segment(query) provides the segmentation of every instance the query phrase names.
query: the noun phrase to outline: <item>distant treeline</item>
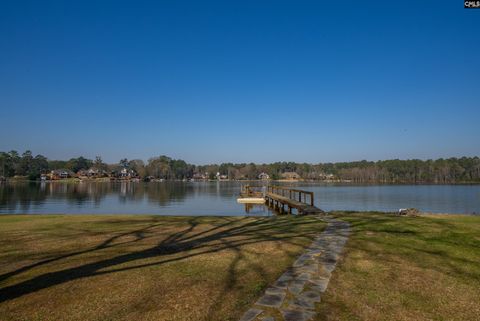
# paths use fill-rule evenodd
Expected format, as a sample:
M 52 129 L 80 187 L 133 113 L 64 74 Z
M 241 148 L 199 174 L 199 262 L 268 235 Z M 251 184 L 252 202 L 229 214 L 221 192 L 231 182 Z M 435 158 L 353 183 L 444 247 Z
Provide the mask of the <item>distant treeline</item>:
M 345 162 L 312 164 L 289 162 L 278 162 L 269 164 L 239 163 L 241 164 L 228 163 L 205 165 L 195 165 L 165 156 L 151 157 L 146 163 L 142 160 L 137 159 L 133 160 L 123 159 L 114 164 L 105 164 L 99 155 L 94 160 L 83 157 L 73 158 L 66 160 L 49 160 L 40 154 L 35 156 L 28 150 L 21 155 L 15 151 L 9 152 L 0 152 L 0 176 L 6 178 L 17 176 L 27 177 L 31 179 L 38 179 L 41 175 L 54 170 L 64 169 L 74 173 L 91 169 L 106 176 L 114 175 L 123 169 L 127 169 L 139 178 L 184 179 L 196 178 L 213 179 L 218 178 L 217 173 L 229 179 L 257 179 L 261 173 L 266 173 L 272 179 L 281 179 L 284 173 L 297 173 L 300 178 L 308 180 L 336 180 L 369 183 L 480 183 L 480 157 L 466 157 L 431 160 L 398 160 Z

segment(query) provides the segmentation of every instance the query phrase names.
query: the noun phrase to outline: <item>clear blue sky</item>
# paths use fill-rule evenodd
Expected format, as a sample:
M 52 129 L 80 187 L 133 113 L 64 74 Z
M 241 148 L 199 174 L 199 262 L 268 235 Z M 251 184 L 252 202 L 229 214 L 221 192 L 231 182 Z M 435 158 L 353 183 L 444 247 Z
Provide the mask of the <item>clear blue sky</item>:
M 480 155 L 480 10 L 463 9 L 463 0 L 427 1 L 243 1 L 1 1 L 0 6 L 0 151 L 30 149 L 53 159 L 101 155 L 105 161 L 115 162 L 124 157 L 146 159 L 151 156 L 164 154 L 198 164 L 214 162 L 269 162 L 286 160 L 312 162 L 446 157 Z

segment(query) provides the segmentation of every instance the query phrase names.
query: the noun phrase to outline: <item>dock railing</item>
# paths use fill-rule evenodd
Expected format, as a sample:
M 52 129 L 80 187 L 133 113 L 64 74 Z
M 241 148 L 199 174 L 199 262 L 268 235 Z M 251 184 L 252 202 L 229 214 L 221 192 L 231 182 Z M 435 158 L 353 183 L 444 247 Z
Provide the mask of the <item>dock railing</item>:
M 287 197 L 293 200 L 304 203 L 309 204 L 314 207 L 314 193 L 312 192 L 285 187 L 274 185 L 269 185 L 266 190 L 270 193 L 280 195 L 280 196 Z

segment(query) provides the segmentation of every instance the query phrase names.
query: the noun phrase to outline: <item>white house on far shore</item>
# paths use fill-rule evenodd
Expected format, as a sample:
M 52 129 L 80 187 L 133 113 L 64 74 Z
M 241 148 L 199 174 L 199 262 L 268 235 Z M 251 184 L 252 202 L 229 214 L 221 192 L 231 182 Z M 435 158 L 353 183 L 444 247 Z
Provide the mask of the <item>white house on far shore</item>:
M 270 178 L 270 177 L 267 173 L 263 172 L 258 175 L 258 179 L 263 180 L 269 180 Z

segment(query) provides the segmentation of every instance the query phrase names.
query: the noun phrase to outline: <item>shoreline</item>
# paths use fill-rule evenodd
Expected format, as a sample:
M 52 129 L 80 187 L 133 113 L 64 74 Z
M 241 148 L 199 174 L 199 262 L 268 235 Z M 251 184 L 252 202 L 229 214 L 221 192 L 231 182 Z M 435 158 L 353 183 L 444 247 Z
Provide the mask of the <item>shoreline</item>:
M 171 214 L 173 215 L 165 214 L 143 213 L 79 213 L 72 212 L 68 213 L 0 213 L 0 217 L 5 216 L 20 216 L 24 217 L 31 216 L 35 217 L 42 216 L 80 216 L 84 217 L 93 216 L 99 216 L 104 217 L 111 216 L 113 217 L 118 216 L 151 217 L 188 218 L 186 217 L 205 218 L 248 218 L 277 217 L 300 217 L 305 216 L 310 217 L 316 215 L 299 215 L 293 214 L 281 215 L 277 214 L 265 215 L 253 215 L 249 214 L 237 215 L 222 215 L 202 214 L 198 215 L 190 214 Z M 359 211 L 341 210 L 326 211 L 324 215 L 337 215 L 341 213 L 351 215 L 363 214 L 367 213 L 372 214 L 399 217 L 451 217 L 455 216 L 464 217 L 476 217 L 480 216 L 480 213 L 456 213 L 434 212 L 419 212 L 418 215 L 412 216 L 400 215 L 396 212 L 378 211 L 365 211 L 357 210 Z
M 69 178 L 68 179 L 48 180 L 11 179 L 1 180 L 0 184 L 5 183 L 9 184 L 14 183 L 96 183 L 114 183 L 118 182 L 141 183 L 168 183 L 172 182 L 195 183 L 202 183 L 211 182 L 226 183 L 230 182 L 249 183 L 302 183 L 325 184 L 342 184 L 356 186 L 435 186 L 460 185 L 480 185 L 480 182 L 460 182 L 444 183 L 422 182 L 363 182 L 344 180 L 262 180 L 171 180 L 167 179 L 150 181 L 144 181 L 141 179 L 119 179 L 103 178 L 91 179 Z

